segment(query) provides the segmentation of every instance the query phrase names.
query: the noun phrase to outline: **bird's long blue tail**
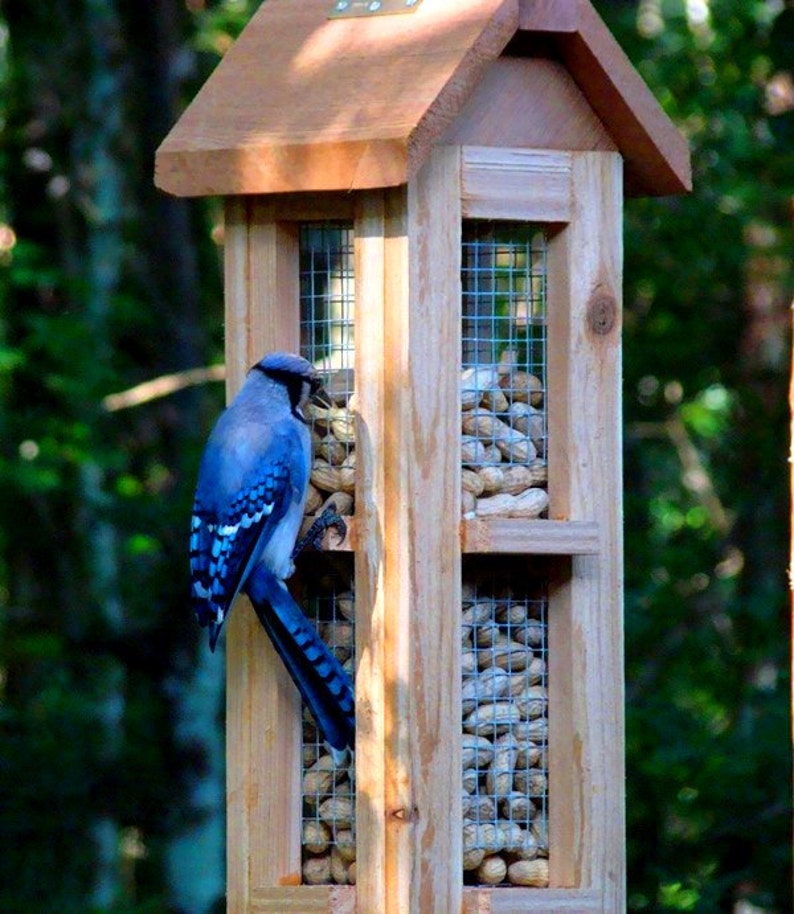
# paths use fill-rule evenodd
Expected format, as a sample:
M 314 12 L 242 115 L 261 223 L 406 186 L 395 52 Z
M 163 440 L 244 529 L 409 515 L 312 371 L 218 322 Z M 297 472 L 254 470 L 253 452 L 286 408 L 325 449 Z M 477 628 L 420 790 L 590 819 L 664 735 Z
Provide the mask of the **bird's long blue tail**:
M 354 745 L 354 700 L 351 680 L 337 659 L 330 651 L 291 596 L 284 583 L 262 565 L 258 565 L 249 575 L 245 589 L 261 622 L 316 722 L 324 738 L 334 749 L 343 750 Z

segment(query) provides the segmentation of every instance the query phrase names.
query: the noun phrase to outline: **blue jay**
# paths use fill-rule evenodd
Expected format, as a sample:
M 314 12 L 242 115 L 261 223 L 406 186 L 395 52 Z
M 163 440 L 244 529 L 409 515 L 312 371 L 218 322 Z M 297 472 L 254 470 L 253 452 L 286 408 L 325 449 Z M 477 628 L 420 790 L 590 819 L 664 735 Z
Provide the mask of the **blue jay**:
M 191 602 L 200 625 L 209 629 L 209 644 L 213 652 L 233 600 L 241 590 L 247 593 L 259 618 L 329 745 L 338 751 L 354 744 L 354 707 L 351 680 L 294 601 L 284 582 L 294 572 L 295 545 L 303 515 L 311 467 L 311 438 L 302 409 L 321 386 L 312 364 L 297 355 L 279 352 L 269 354 L 252 367 L 238 395 L 220 417 L 209 438 L 200 465 L 191 526 L 190 546 Z M 328 527 L 329 521 L 324 518 L 319 528 Z M 330 522 L 339 527 L 340 518 Z

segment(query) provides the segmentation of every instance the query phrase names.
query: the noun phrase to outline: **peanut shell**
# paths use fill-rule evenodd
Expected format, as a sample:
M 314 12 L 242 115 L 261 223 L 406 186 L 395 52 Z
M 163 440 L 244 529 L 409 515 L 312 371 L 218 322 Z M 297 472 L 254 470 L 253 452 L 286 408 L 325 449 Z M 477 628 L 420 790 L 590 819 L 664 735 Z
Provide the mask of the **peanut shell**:
M 492 885 L 497 885 L 505 879 L 507 872 L 507 864 L 501 856 L 497 855 L 493 855 L 484 858 L 477 870 L 477 876 L 478 880 L 481 884 Z
M 330 854 L 319 857 L 310 857 L 305 860 L 302 867 L 303 883 L 307 885 L 322 885 L 331 882 L 331 863 Z
M 334 847 L 331 851 L 330 864 L 332 881 L 336 884 L 340 885 L 344 885 L 348 883 L 348 868 L 347 864 L 340 855 L 338 848 Z
M 518 748 L 515 738 L 508 734 L 509 740 L 503 744 L 496 747 L 493 760 L 486 773 L 486 787 L 488 794 L 496 798 L 505 797 L 512 791 L 516 757 Z
M 302 846 L 307 852 L 315 854 L 322 854 L 327 851 L 331 837 L 330 829 L 322 822 L 311 819 L 304 821 L 302 831 Z
M 549 878 L 548 860 L 520 860 L 513 863 L 508 867 L 507 876 L 508 881 L 514 885 L 538 887 L 542 888 L 548 886 Z
M 334 828 L 350 829 L 352 825 L 354 810 L 353 800 L 351 798 L 342 796 L 332 796 L 321 803 L 319 809 L 319 815 L 326 822 L 333 825 Z
M 336 846 L 340 856 L 348 864 L 356 860 L 356 847 L 355 838 L 352 831 L 345 829 L 338 829 L 335 836 L 336 840 Z
M 486 450 L 484 445 L 478 438 L 468 435 L 461 436 L 461 462 L 464 464 L 480 464 L 484 462 Z
M 463 726 L 466 731 L 478 735 L 488 735 L 505 733 L 521 721 L 520 709 L 511 702 L 496 702 L 491 704 L 481 705 L 465 718 Z
M 472 493 L 475 497 L 481 495 L 485 489 L 485 482 L 480 473 L 464 468 L 461 471 L 461 483 L 463 491 Z
M 515 370 L 504 375 L 500 380 L 500 385 L 512 402 L 527 402 L 536 407 L 542 406 L 543 400 L 543 386 L 541 380 L 534 375 L 524 371 Z
M 333 759 L 330 755 L 324 755 L 303 775 L 302 794 L 306 802 L 312 804 L 317 803 L 317 797 L 321 797 L 329 793 L 335 780 L 336 768 Z
M 342 489 L 341 480 L 341 472 L 339 468 L 333 467 L 325 460 L 321 458 L 316 458 L 313 463 L 311 473 L 311 481 L 314 486 L 321 491 L 333 493 Z

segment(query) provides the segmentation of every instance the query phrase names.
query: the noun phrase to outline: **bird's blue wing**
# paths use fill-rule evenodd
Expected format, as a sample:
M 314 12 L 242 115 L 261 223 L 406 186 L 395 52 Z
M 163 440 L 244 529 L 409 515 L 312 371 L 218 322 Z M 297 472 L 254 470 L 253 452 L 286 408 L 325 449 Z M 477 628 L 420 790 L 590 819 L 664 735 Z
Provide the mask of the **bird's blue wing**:
M 239 488 L 226 495 L 213 489 L 208 481 L 220 477 L 210 465 L 206 473 L 200 472 L 191 525 L 190 547 L 191 603 L 201 626 L 217 626 L 219 631 L 234 598 L 244 582 L 259 551 L 259 545 L 285 514 L 294 497 L 288 460 L 266 453 L 239 478 Z M 212 462 L 212 452 L 202 465 Z

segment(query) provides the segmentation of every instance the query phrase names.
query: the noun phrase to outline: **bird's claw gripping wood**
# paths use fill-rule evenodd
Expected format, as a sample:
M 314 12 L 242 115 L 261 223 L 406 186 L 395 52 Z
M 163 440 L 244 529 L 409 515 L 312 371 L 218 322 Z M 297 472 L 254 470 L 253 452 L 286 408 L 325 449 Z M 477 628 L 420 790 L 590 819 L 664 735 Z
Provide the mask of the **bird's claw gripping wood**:
M 327 529 L 335 529 L 341 543 L 347 534 L 347 525 L 341 516 L 336 513 L 336 507 L 332 502 L 313 522 L 306 534 L 296 543 L 292 555 L 293 561 L 307 546 L 311 545 L 316 549 L 321 549 L 323 536 Z

